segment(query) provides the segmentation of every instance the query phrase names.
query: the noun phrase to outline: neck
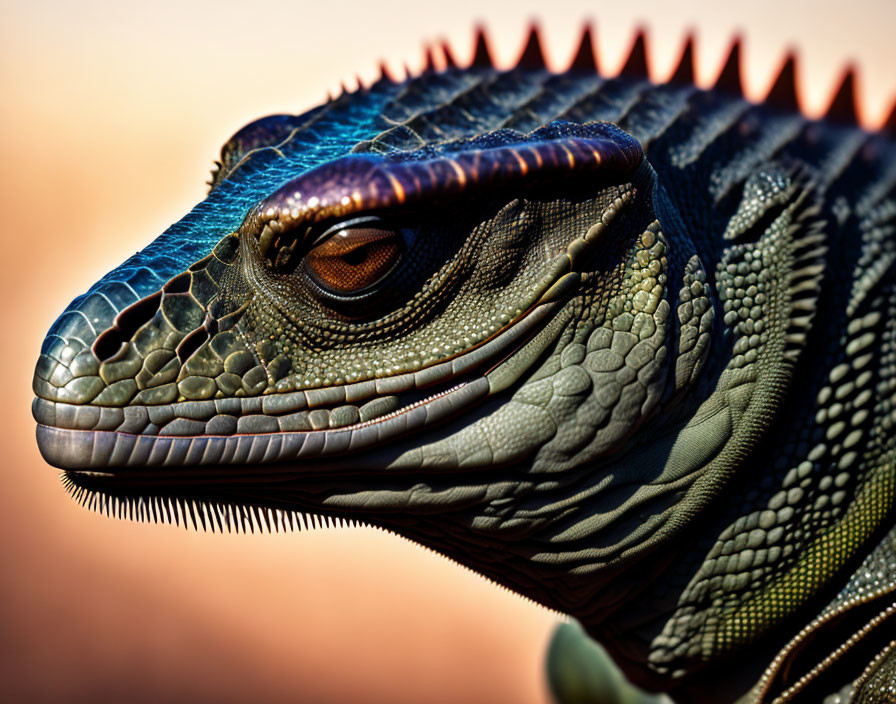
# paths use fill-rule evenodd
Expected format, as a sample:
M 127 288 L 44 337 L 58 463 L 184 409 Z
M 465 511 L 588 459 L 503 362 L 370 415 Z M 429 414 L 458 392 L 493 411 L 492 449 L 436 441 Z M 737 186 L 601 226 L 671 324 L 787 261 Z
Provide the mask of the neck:
M 753 686 L 783 647 L 830 606 L 858 574 L 885 574 L 881 589 L 892 589 L 896 575 L 886 574 L 886 567 L 871 571 L 864 565 L 877 553 L 895 554 L 893 533 L 880 542 L 892 524 L 893 484 L 892 464 L 880 463 L 881 469 L 850 483 L 836 466 L 818 465 L 785 452 L 802 444 L 781 447 L 774 432 L 754 461 L 695 528 L 682 534 L 673 546 L 646 558 L 622 578 L 622 585 L 649 584 L 646 590 L 635 593 L 617 585 L 616 589 L 631 596 L 625 604 L 616 603 L 610 615 L 584 623 L 591 633 L 605 643 L 632 680 L 643 686 L 675 690 L 681 701 L 734 701 Z M 731 668 L 722 668 L 726 675 L 717 681 L 719 669 L 708 666 L 736 658 L 738 677 L 730 677 Z M 832 639 L 818 661 L 840 645 L 841 640 Z

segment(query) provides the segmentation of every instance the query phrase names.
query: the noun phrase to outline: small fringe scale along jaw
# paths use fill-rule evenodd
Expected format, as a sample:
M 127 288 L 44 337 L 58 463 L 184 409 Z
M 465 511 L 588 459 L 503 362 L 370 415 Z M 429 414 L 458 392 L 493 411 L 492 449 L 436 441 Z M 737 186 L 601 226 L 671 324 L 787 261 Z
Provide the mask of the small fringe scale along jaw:
M 77 355 L 57 350 L 37 365 L 33 411 L 40 450 L 49 464 L 71 470 L 216 465 L 343 463 L 337 457 L 375 452 L 397 438 L 441 424 L 508 387 L 528 369 L 507 363 L 547 327 L 576 291 L 587 258 L 632 199 L 631 183 L 643 159 L 637 141 L 610 124 L 552 123 L 527 135 L 505 129 L 446 145 L 392 156 L 354 154 L 337 159 L 288 181 L 252 208 L 237 231 L 223 238 L 210 254 L 118 314 L 112 325 L 77 343 Z M 600 209 L 586 225 L 574 226 L 557 241 L 544 240 L 521 204 L 534 197 L 533 212 L 559 182 L 568 194 L 581 190 Z M 369 256 L 397 256 L 400 262 L 356 296 L 328 289 L 309 267 L 318 260 L 340 272 L 365 268 Z M 315 255 L 357 227 L 363 242 L 335 255 Z M 500 274 L 502 256 L 515 275 L 494 291 L 480 288 Z

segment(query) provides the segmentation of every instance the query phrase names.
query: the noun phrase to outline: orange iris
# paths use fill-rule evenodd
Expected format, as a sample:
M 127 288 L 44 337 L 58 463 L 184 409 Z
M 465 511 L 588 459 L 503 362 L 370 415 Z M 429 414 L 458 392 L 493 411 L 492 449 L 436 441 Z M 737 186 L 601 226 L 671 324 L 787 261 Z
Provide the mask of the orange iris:
M 311 274 L 322 287 L 336 294 L 354 294 L 368 288 L 382 280 L 399 262 L 404 252 L 403 238 L 395 231 L 373 227 L 358 227 L 341 230 L 307 253 L 305 260 Z

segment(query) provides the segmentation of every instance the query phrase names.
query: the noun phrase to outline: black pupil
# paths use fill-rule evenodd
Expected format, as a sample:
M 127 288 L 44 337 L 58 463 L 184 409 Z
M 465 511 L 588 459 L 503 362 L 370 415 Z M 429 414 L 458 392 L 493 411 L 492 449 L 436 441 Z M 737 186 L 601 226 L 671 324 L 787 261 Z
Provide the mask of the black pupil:
M 342 256 L 346 264 L 353 266 L 357 266 L 363 263 L 368 257 L 368 246 L 364 245 L 353 250 Z

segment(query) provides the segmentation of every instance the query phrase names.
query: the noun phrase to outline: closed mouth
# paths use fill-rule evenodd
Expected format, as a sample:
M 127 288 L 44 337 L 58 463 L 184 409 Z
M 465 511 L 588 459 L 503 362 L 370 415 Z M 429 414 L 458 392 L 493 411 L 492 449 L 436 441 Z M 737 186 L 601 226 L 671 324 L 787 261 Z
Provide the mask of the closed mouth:
M 46 462 L 60 469 L 102 471 L 118 468 L 278 464 L 296 461 L 306 464 L 319 458 L 355 454 L 442 422 L 479 402 L 495 390 L 490 374 L 532 338 L 553 316 L 562 300 L 538 303 L 502 331 L 471 351 L 419 371 L 346 385 L 253 397 L 190 401 L 154 406 L 105 407 L 69 404 L 36 397 L 31 408 L 37 424 L 37 443 Z

